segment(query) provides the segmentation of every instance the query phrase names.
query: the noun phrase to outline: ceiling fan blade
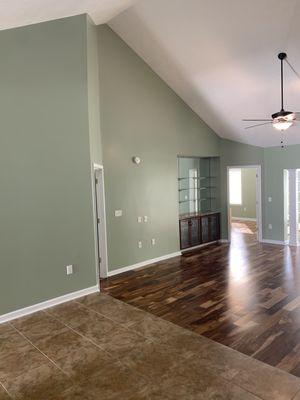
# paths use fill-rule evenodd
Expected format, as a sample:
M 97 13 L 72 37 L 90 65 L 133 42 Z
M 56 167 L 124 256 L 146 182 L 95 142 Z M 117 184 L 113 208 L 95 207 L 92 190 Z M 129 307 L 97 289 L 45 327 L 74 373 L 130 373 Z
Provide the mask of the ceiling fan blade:
M 272 122 L 267 122 L 260 124 L 258 124 L 250 126 L 245 127 L 245 129 L 248 129 L 261 126 L 265 125 L 272 124 L 273 120 Z
M 253 122 L 268 121 L 270 122 L 274 120 L 271 119 L 242 119 L 242 121 Z

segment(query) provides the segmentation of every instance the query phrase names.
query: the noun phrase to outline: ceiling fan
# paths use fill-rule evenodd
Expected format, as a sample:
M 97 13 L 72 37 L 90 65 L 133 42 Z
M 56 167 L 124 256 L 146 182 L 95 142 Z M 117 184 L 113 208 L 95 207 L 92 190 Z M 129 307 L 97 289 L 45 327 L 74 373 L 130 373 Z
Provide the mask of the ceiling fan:
M 275 129 L 282 131 L 284 131 L 293 126 L 296 121 L 300 121 L 300 112 L 285 111 L 284 106 L 284 99 L 283 101 L 284 93 L 284 89 L 283 82 L 284 84 L 283 73 L 283 62 L 286 61 L 295 74 L 299 77 L 299 76 L 295 70 L 288 61 L 286 52 L 277 54 L 281 64 L 281 110 L 271 115 L 271 119 L 243 119 L 243 121 L 252 122 L 262 122 L 254 125 L 246 126 L 245 129 L 255 128 L 259 126 L 272 124 Z

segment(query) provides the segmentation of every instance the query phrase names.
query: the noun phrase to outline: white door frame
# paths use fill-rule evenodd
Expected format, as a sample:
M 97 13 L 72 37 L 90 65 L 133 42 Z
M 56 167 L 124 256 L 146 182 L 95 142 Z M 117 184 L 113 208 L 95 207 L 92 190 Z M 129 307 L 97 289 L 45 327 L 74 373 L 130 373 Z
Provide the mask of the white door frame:
M 262 188 L 261 169 L 261 165 L 235 165 L 233 166 L 227 166 L 227 213 L 228 235 L 228 241 L 232 240 L 231 239 L 231 230 L 230 211 L 229 188 L 229 170 L 232 169 L 255 168 L 257 177 L 256 182 L 256 210 L 257 232 L 257 240 L 262 243 Z
M 288 244 L 292 246 L 299 246 L 298 235 L 298 190 L 297 173 L 297 169 L 287 169 L 288 173 L 289 173 L 288 178 L 288 182 L 287 189 L 288 187 L 289 204 L 289 208 L 288 213 L 289 211 L 290 232 Z
M 108 275 L 108 267 L 107 244 L 106 219 L 105 200 L 104 172 L 103 165 L 93 163 L 93 196 L 94 218 L 95 243 L 96 253 L 96 274 L 98 282 L 100 282 L 100 278 L 106 278 Z

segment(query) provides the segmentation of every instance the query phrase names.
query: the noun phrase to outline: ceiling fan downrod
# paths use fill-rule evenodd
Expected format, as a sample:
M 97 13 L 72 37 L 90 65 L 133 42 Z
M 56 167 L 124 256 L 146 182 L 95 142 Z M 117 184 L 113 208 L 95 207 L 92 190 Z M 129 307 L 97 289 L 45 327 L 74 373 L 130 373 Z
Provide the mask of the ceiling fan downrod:
M 278 57 L 281 63 L 281 111 L 284 111 L 283 96 L 284 89 L 283 86 L 283 61 L 287 58 L 287 54 L 282 52 L 278 54 Z

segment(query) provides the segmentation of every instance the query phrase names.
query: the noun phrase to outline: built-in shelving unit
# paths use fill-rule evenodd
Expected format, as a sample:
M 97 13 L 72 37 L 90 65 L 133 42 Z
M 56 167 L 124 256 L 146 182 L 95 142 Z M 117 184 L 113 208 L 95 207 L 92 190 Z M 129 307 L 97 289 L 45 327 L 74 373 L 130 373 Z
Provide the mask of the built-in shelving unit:
M 220 192 L 219 177 L 219 157 L 178 157 L 178 195 L 181 245 L 182 249 L 219 239 L 220 224 L 219 205 Z

